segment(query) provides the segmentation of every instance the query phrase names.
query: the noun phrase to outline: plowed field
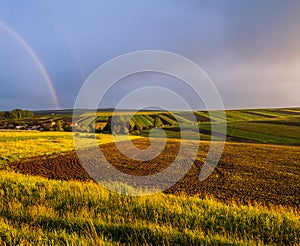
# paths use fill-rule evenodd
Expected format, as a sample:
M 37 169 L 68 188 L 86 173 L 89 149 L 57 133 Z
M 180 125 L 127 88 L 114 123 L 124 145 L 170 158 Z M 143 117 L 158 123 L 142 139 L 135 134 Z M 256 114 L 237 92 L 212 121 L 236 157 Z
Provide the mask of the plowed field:
M 286 205 L 296 207 L 300 207 L 300 147 L 270 145 L 243 143 L 227 143 L 221 159 L 217 167 L 214 171 L 205 181 L 201 182 L 197 179 L 201 170 L 209 145 L 208 141 L 200 144 L 198 156 L 188 173 L 172 187 L 165 191 L 167 193 L 179 194 L 183 192 L 192 195 L 197 195 L 203 197 L 209 195 L 226 202 L 233 200 L 243 203 L 256 202 L 266 205 L 276 204 L 277 205 Z M 76 152 L 71 152 L 58 156 L 53 156 L 37 157 L 12 163 L 10 167 L 16 171 L 21 173 L 46 177 L 51 179 L 72 180 L 90 180 L 91 178 L 82 166 L 77 156 Z M 166 168 L 172 163 L 178 152 L 180 142 L 170 140 L 162 153 L 151 161 L 142 161 L 132 160 L 121 153 L 117 148 L 114 143 L 105 144 L 100 146 L 103 153 L 108 161 L 118 169 L 127 174 L 142 176 L 158 173 Z M 148 139 L 138 139 L 133 141 L 134 145 L 141 149 L 145 149 L 149 144 Z M 90 162 L 97 161 L 98 156 L 94 154 L 95 149 L 86 149 L 86 155 Z M 122 141 L 122 148 L 128 148 L 129 151 L 133 147 Z M 190 141 L 191 144 L 197 144 L 197 142 Z M 156 140 L 158 145 L 160 140 Z

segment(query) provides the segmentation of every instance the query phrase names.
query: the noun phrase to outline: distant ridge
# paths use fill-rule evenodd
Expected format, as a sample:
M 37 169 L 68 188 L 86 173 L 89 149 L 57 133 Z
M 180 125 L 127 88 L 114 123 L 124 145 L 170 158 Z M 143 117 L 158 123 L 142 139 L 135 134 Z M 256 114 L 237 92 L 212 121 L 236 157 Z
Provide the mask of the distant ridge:
M 115 111 L 120 112 L 137 112 L 135 111 L 144 112 L 150 112 L 148 111 L 155 112 L 167 112 L 167 110 L 157 109 L 146 109 L 142 110 L 132 109 L 122 109 L 108 108 L 88 109 L 83 108 L 81 109 L 76 109 L 76 112 L 80 113 L 81 111 L 82 113 L 89 112 L 96 112 L 94 111 L 101 112 L 111 112 Z M 225 109 L 225 111 L 239 111 L 260 110 L 268 110 L 272 111 L 277 110 L 291 110 L 300 111 L 300 107 L 284 107 L 272 108 L 268 107 L 264 108 L 253 108 L 233 109 Z M 73 114 L 73 109 L 58 109 L 60 110 L 55 109 L 51 110 L 52 109 L 48 109 L 46 110 L 33 110 L 31 111 L 37 114 L 46 115 L 48 115 L 53 113 L 56 114 Z M 207 112 L 207 110 L 200 109 L 196 110 L 196 109 L 192 111 Z M 183 110 L 177 110 L 175 109 L 171 111 L 178 112 L 183 112 Z
M 165 111 L 168 112 L 165 110 L 156 110 L 150 109 L 144 110 L 126 109 L 117 109 L 117 110 L 114 108 L 103 108 L 99 109 L 76 109 L 76 112 L 80 113 L 89 112 L 96 112 L 94 111 L 101 112 L 115 112 L 113 111 L 122 112 L 137 112 L 135 111 L 144 112 L 150 112 L 148 111 L 155 112 L 161 112 Z M 53 109 L 55 110 L 33 110 L 34 113 L 42 115 L 48 115 L 53 113 L 56 114 L 73 114 L 73 109 L 63 109 L 59 110 Z M 175 111 L 177 111 L 176 109 Z

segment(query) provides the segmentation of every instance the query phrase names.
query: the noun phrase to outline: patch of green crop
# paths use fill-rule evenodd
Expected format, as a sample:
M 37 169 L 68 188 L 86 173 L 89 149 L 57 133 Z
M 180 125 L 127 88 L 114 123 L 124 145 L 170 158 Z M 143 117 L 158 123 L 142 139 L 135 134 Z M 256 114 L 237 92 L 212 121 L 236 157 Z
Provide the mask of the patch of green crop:
M 256 132 L 285 138 L 285 137 L 297 139 L 300 139 L 300 126 L 294 126 L 279 124 L 274 124 L 266 123 L 254 122 L 256 123 L 251 122 L 247 122 L 245 123 L 232 123 L 227 126 L 231 127 L 231 128 L 244 130 L 252 132 Z
M 148 127 L 153 126 L 153 122 L 143 115 L 141 115 L 137 114 L 139 115 L 134 115 L 132 118 L 133 122 L 136 124 L 138 124 L 144 127 Z
M 272 144 L 276 144 L 295 145 L 300 145 L 300 139 L 296 139 L 291 137 L 286 137 L 280 136 L 264 133 L 238 129 L 237 128 L 227 127 L 227 135 L 232 137 L 241 138 L 240 142 L 241 141 L 249 140 L 254 141 L 256 141 L 261 143 Z

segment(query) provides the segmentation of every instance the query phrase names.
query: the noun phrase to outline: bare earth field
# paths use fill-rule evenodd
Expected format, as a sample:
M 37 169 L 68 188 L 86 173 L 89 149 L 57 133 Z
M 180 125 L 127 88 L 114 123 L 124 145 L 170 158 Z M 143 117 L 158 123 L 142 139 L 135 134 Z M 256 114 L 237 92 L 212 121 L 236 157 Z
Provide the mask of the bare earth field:
M 205 181 L 201 182 L 197 180 L 209 146 L 209 142 L 201 142 L 197 159 L 192 166 L 189 172 L 178 182 L 167 190 L 166 193 L 178 194 L 183 193 L 203 197 L 208 196 L 212 196 L 221 201 L 226 202 L 237 201 L 245 204 L 252 203 L 257 203 L 265 205 L 282 205 L 300 208 L 300 147 L 283 146 L 246 143 L 227 143 L 221 159 L 217 167 L 212 174 Z M 11 163 L 9 167 L 16 171 L 24 174 L 37 175 L 51 179 L 68 180 L 78 180 L 85 181 L 91 179 L 79 162 L 76 152 L 73 151 L 63 155 L 38 157 Z M 160 172 L 171 164 L 177 154 L 180 142 L 172 140 L 169 140 L 163 152 L 153 160 L 144 162 L 131 160 L 118 151 L 114 143 L 110 143 L 102 145 L 100 147 L 107 160 L 117 168 L 123 172 L 133 175 L 148 175 Z M 149 140 L 145 138 L 133 140 L 134 145 L 141 149 L 149 147 Z M 95 149 L 88 149 L 84 151 L 91 162 L 95 162 L 98 158 L 95 154 Z M 131 148 L 126 142 L 122 142 L 123 148 Z M 189 141 L 193 144 L 197 144 L 197 142 Z

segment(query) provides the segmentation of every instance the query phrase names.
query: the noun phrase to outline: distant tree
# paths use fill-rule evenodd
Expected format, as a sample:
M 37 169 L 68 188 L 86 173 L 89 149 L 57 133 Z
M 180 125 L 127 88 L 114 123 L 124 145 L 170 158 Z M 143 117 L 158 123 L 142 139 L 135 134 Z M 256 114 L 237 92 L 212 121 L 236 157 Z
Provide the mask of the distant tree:
M 103 127 L 103 131 L 111 133 L 112 132 L 111 129 L 112 120 L 112 116 L 109 116 L 106 124 L 104 128 Z
M 134 123 L 130 123 L 129 121 L 128 128 L 129 132 L 135 131 L 134 130 L 135 123 L 134 125 Z
M 21 109 L 15 109 L 11 111 L 10 116 L 11 119 L 19 119 L 23 118 L 23 110 Z
M 102 131 L 103 130 L 99 127 L 100 128 L 95 128 L 94 132 L 95 130 L 95 133 L 101 133 Z
M 68 124 L 64 124 L 63 127 L 64 131 L 66 131 L 71 132 L 72 130 L 72 126 Z
M 121 132 L 121 127 L 119 123 L 114 123 L 112 126 L 111 133 L 118 134 Z
M 23 113 L 24 118 L 33 118 L 34 117 L 34 113 L 33 112 L 28 110 L 24 110 Z
M 16 120 L 13 120 L 9 122 L 15 126 L 23 125 L 21 124 L 24 122 Z
M 130 127 L 129 121 L 123 116 L 110 116 L 108 119 L 106 126 L 102 129 L 105 131 L 110 133 L 119 134 L 128 134 Z
M 29 118 L 33 118 L 34 116 L 33 112 L 29 111 L 30 110 L 15 109 L 13 110 L 12 110 L 8 118 L 15 119 Z
M 3 118 L 6 120 L 10 118 L 10 112 L 6 111 L 4 112 L 3 113 Z
M 56 122 L 55 120 L 55 125 L 53 126 L 53 130 L 56 131 L 64 131 L 63 124 L 64 126 L 64 122 L 61 120 L 57 120 Z
M 120 128 L 120 132 L 118 133 L 123 134 L 127 134 L 129 133 L 130 123 L 128 119 L 127 120 L 126 116 L 120 116 L 119 119 L 118 124 L 119 122 Z
M 129 122 L 124 121 L 120 123 L 121 125 L 120 133 L 123 134 L 128 134 L 129 132 Z

